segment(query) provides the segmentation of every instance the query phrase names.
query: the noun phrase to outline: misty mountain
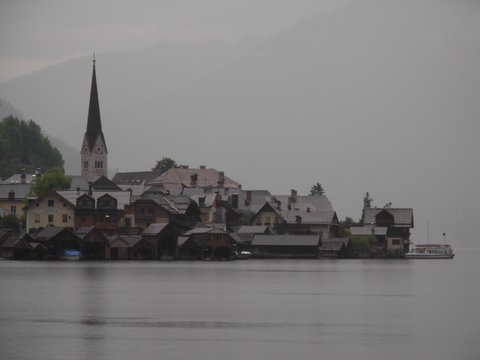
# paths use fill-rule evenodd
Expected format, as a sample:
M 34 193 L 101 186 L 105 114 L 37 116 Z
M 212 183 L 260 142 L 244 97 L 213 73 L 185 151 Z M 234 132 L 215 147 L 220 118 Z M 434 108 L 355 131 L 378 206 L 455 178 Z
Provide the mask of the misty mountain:
M 435 217 L 442 226 L 451 222 L 449 213 L 467 209 L 467 213 L 478 213 L 479 196 L 464 190 L 474 188 L 480 179 L 478 153 L 480 73 L 477 68 L 480 55 L 480 4 L 475 1 L 422 0 L 392 1 L 353 1 L 336 12 L 317 14 L 267 39 L 249 51 L 221 42 L 160 43 L 157 47 L 137 52 L 97 55 L 97 77 L 103 126 L 110 153 L 109 165 L 122 171 L 147 169 L 165 155 L 193 166 L 201 164 L 221 169 L 246 187 L 267 188 L 276 193 L 287 193 L 292 186 L 305 194 L 313 183 L 320 182 L 341 216 L 360 217 L 363 194 L 368 190 L 379 207 L 392 200 L 394 206 L 413 207 L 419 214 L 416 223 L 424 223 L 425 217 Z M 92 62 L 83 57 L 1 85 L 0 95 L 19 106 L 28 117 L 35 118 L 46 131 L 77 147 L 85 130 Z M 456 220 L 454 226 L 457 232 L 471 220 L 468 216 Z
M 18 118 L 19 119 L 25 119 L 22 113 L 11 104 L 7 101 L 4 99 L 0 98 L 0 120 L 5 118 L 11 115 Z

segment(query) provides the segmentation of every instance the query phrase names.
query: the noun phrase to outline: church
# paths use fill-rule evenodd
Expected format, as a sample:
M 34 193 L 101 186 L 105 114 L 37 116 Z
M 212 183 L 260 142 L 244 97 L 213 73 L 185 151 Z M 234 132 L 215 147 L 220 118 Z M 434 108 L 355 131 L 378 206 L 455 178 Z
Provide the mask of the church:
M 108 152 L 104 135 L 102 129 L 96 77 L 95 63 L 96 61 L 94 56 L 93 61 L 93 66 L 91 87 L 87 123 L 87 127 L 81 148 L 81 177 L 88 182 L 92 182 L 102 176 L 107 177 L 108 165 Z

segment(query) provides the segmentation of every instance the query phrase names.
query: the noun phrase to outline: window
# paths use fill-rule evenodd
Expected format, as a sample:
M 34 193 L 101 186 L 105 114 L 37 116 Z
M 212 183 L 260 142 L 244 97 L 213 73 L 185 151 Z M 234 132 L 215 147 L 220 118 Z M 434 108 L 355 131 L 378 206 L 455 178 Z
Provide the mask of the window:
M 95 167 L 96 169 L 100 169 L 103 168 L 103 161 L 95 161 Z
M 12 214 L 16 214 L 16 205 L 12 205 L 10 211 Z
M 49 214 L 48 217 L 48 221 L 49 223 L 53 223 L 54 219 L 54 216 L 51 214 Z
M 400 245 L 401 241 L 400 239 L 392 239 L 392 245 L 398 246 Z
M 68 215 L 66 214 L 62 214 L 62 221 L 63 223 L 67 223 L 68 221 Z
M 34 217 L 34 222 L 36 223 L 40 223 L 40 214 L 35 214 Z
M 48 207 L 54 207 L 54 200 L 48 200 Z
M 89 165 L 88 162 L 89 161 L 84 161 L 83 166 L 84 170 L 88 170 Z

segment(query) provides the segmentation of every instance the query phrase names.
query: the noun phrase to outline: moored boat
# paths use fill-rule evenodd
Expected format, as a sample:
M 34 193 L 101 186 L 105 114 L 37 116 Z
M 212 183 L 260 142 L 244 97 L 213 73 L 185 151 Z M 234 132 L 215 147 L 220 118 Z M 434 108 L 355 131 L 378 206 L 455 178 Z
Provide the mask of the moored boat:
M 454 256 L 453 250 L 449 244 L 414 244 L 409 252 L 405 254 L 405 258 L 412 259 L 452 259 Z

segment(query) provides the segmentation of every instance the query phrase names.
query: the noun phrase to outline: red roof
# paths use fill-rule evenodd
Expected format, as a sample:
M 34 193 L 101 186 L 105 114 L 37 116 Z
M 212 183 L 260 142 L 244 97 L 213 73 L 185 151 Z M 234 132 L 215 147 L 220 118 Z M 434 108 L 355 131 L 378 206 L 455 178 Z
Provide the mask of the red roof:
M 224 188 L 240 188 L 240 184 L 225 176 L 223 172 L 217 170 L 212 168 L 209 169 L 205 168 L 196 169 L 192 168 L 171 168 L 151 182 L 152 185 L 163 184 L 172 184 L 181 185 L 184 187 L 201 187 Z

